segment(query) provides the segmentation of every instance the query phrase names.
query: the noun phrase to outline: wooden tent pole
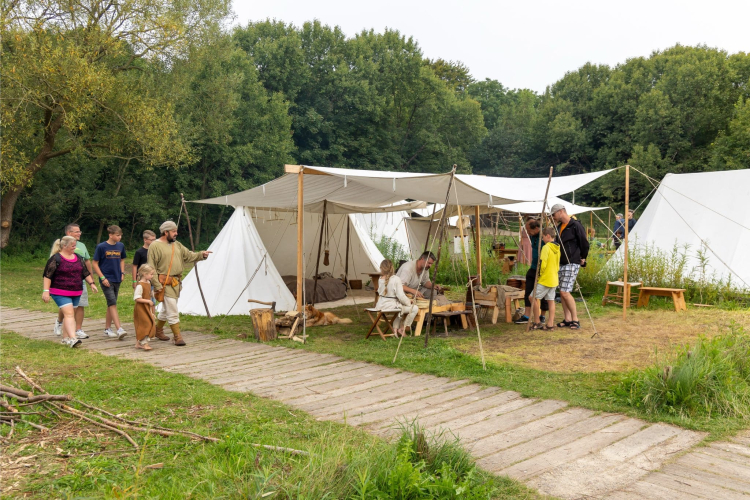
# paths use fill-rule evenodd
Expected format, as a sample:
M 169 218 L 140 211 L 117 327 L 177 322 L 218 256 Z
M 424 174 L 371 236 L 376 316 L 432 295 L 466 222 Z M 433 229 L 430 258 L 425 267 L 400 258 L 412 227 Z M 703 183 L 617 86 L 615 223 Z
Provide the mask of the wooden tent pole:
M 304 211 L 303 192 L 304 180 L 303 182 L 304 167 L 300 167 L 298 174 L 298 182 L 297 221 L 298 225 L 297 230 L 297 309 L 298 313 L 304 313 L 303 278 L 303 239 L 304 235 L 303 228 Z
M 445 203 L 439 224 L 435 237 L 441 236 L 440 232 L 445 230 L 445 225 L 447 222 L 447 211 L 450 192 L 455 176 L 457 165 L 454 164 L 452 169 L 451 176 L 446 194 L 446 198 Z M 433 301 L 435 289 L 434 290 L 435 284 L 433 281 L 433 286 L 430 291 L 428 310 L 426 317 L 427 330 L 425 336 L 424 348 L 428 347 L 428 342 L 432 317 Z M 437 257 L 434 265 L 435 271 L 435 277 L 437 277 L 437 272 L 441 254 L 442 244 L 442 238 L 439 242 Z M 461 225 L 459 220 L 459 226 Z
M 593 211 L 590 211 L 590 227 L 592 231 L 592 239 L 593 237 Z
M 538 242 L 538 259 L 541 255 L 542 243 L 542 232 L 545 227 L 548 195 L 549 190 L 554 169 L 554 167 L 550 167 L 550 170 L 541 214 L 540 215 L 540 230 Z M 530 300 L 533 306 L 533 301 L 537 300 L 534 295 L 536 291 L 537 284 L 539 279 L 540 267 L 537 261 L 533 288 L 532 289 L 532 294 Z M 526 332 L 530 331 L 533 321 L 530 317 L 528 323 L 527 321 Z M 533 250 L 532 252 L 532 261 L 533 259 Z M 533 315 L 533 307 L 532 308 L 532 317 Z
M 605 230 L 605 234 L 607 237 L 607 243 L 606 247 L 608 251 L 609 248 L 609 242 L 613 239 L 608 236 L 611 226 L 612 228 L 611 221 L 611 217 L 612 211 L 611 206 L 608 212 L 608 226 L 606 232 Z
M 623 216 L 624 218 L 624 254 L 623 269 L 624 273 L 623 280 L 623 320 L 625 320 L 627 315 L 627 310 L 630 300 L 630 291 L 627 285 L 628 281 L 628 249 L 629 219 L 628 220 L 629 211 L 629 171 L 630 165 L 625 165 L 625 208 Z
M 186 220 L 188 225 L 190 242 L 191 244 L 191 249 L 194 253 L 195 251 L 193 236 L 188 212 L 185 199 L 183 194 L 181 192 L 181 197 L 182 207 L 186 214 Z M 196 276 L 196 280 L 204 307 L 208 318 L 212 317 L 209 311 L 207 304 L 201 285 L 200 278 L 199 278 L 197 262 L 196 261 L 194 268 Z
M 349 289 L 348 270 L 349 259 L 350 243 L 350 230 L 351 222 L 348 214 L 347 216 L 346 241 L 345 271 L 344 276 L 344 280 L 348 290 Z
M 481 246 L 481 236 L 480 213 L 480 206 L 475 207 L 476 236 L 475 240 L 477 268 L 477 273 L 479 286 L 482 286 L 482 269 Z
M 433 210 L 432 217 L 431 217 L 428 229 L 427 236 L 424 249 L 423 252 L 427 252 L 429 249 L 429 245 L 432 225 L 434 220 L 434 218 L 436 211 L 437 203 L 433 203 Z M 447 207 L 447 205 L 444 209 L 444 211 Z
M 319 267 L 322 247 L 323 235 L 326 222 L 327 208 L 327 200 L 324 200 L 323 210 L 320 231 L 319 245 L 317 255 L 315 273 L 313 280 L 314 284 L 313 299 L 312 303 L 313 307 L 316 303 L 317 293 L 317 284 L 319 271 Z

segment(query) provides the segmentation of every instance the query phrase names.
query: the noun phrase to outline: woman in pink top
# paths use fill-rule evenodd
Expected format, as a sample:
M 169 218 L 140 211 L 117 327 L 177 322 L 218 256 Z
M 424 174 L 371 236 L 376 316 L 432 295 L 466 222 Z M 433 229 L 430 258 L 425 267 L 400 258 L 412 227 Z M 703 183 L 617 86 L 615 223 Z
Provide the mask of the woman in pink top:
M 66 236 L 55 242 L 53 246 L 53 251 L 45 267 L 43 275 L 43 293 L 42 297 L 45 303 L 49 303 L 50 297 L 56 303 L 63 315 L 63 328 L 62 343 L 72 348 L 81 345 L 81 340 L 77 339 L 75 333 L 75 311 L 83 291 L 82 281 L 86 281 L 91 287 L 92 291 L 96 293 L 97 289 L 83 260 L 80 256 L 74 253 L 76 246 L 76 239 L 71 236 Z

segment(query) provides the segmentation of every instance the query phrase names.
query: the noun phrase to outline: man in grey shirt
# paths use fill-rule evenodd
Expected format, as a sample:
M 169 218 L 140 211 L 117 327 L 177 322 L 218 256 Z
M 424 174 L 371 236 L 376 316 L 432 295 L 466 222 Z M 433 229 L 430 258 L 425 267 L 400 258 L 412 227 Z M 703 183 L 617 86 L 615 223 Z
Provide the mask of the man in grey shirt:
M 434 298 L 440 306 L 450 301 L 443 295 L 437 295 L 441 291 L 439 286 L 433 284 L 429 279 L 429 271 L 435 260 L 435 255 L 431 252 L 427 251 L 422 254 L 418 260 L 405 262 L 396 273 L 403 283 L 403 288 L 405 293 L 410 293 L 416 298 L 429 298 L 431 290 L 434 286 L 435 290 Z

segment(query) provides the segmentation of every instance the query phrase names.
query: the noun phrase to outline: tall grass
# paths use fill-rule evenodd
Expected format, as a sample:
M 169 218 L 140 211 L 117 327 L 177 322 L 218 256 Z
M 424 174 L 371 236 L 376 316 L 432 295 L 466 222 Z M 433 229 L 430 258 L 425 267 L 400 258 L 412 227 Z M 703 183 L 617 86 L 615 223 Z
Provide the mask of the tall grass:
M 623 384 L 628 403 L 655 413 L 663 412 L 685 416 L 705 415 L 744 418 L 750 418 L 750 336 L 742 328 L 734 326 L 727 333 L 710 339 L 702 337 L 695 345 L 678 347 L 647 369 L 631 373 Z
M 739 286 L 729 278 L 724 279 L 709 271 L 706 249 L 702 248 L 693 253 L 689 245 L 678 246 L 676 243 L 670 251 L 665 251 L 652 244 L 640 244 L 636 241 L 630 247 L 628 258 L 628 282 L 641 281 L 646 286 L 672 288 L 684 288 L 686 300 L 699 303 L 729 306 L 736 306 L 748 303 L 748 291 Z M 607 254 L 598 249 L 592 249 L 587 260 L 587 267 L 582 269 L 578 277 L 578 282 L 585 294 L 601 293 L 607 281 L 622 280 L 624 270 L 623 257 L 617 253 L 607 260 Z

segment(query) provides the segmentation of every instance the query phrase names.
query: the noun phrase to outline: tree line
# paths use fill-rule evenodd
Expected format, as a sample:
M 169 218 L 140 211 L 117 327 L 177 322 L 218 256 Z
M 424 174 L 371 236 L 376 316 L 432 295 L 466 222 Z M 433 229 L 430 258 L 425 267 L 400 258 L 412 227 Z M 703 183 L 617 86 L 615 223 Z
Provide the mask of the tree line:
M 279 21 L 261 21 L 230 30 L 223 27 L 230 9 L 226 0 L 139 0 L 128 3 L 19 0 L 3 6 L 2 45 L 2 194 L 0 247 L 23 253 L 46 246 L 67 222 L 79 222 L 86 242 L 98 241 L 109 223 L 125 228 L 124 243 L 137 246 L 141 232 L 179 214 L 181 192 L 188 200 L 217 196 L 249 188 L 280 176 L 285 163 L 420 172 L 443 172 L 456 163 L 461 172 L 515 177 L 544 175 L 551 165 L 562 176 L 630 163 L 657 180 L 670 171 L 684 172 L 747 167 L 750 159 L 750 57 L 705 47 L 676 47 L 612 67 L 588 64 L 566 75 L 543 93 L 508 89 L 495 80 L 475 81 L 463 63 L 425 58 L 417 42 L 395 30 L 365 31 L 350 37 L 315 20 L 299 27 Z M 232 213 L 226 207 L 189 205 L 197 244 L 206 247 Z M 613 174 L 575 195 L 578 203 L 622 203 L 622 179 Z M 647 195 L 651 188 L 646 179 L 635 179 L 634 200 Z

